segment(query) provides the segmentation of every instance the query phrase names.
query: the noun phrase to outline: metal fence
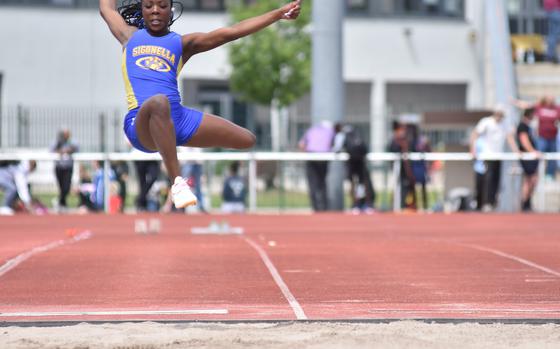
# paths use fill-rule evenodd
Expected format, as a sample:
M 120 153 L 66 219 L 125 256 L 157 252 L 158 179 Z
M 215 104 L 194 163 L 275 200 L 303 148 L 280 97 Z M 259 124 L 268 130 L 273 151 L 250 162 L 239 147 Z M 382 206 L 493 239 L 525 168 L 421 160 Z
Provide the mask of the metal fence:
M 122 151 L 127 149 L 127 145 L 122 134 L 122 121 L 126 111 L 116 108 L 104 107 L 60 107 L 38 106 L 25 106 L 21 105 L 13 107 L 4 107 L 0 116 L 0 148 L 5 149 L 28 148 L 49 148 L 55 143 L 57 132 L 62 128 L 67 128 L 71 131 L 72 137 L 79 145 L 81 151 L 89 152 Z
M 203 185 L 206 207 L 211 210 L 219 210 L 222 185 L 228 164 L 232 161 L 240 161 L 248 183 L 248 211 L 253 212 L 278 212 L 298 210 L 309 211 L 308 188 L 305 173 L 305 161 L 344 161 L 348 158 L 347 154 L 326 153 L 322 154 L 296 153 L 277 153 L 262 152 L 258 153 L 179 153 L 180 161 L 200 161 L 204 168 Z M 427 211 L 443 211 L 450 208 L 450 195 L 453 189 L 461 188 L 466 190 L 465 199 L 474 198 L 474 184 L 473 157 L 467 153 L 415 153 L 402 155 L 411 160 L 426 160 L 431 170 L 428 185 L 428 207 L 420 207 Z M 401 169 L 401 155 L 392 153 L 370 153 L 368 156 L 370 173 L 377 195 L 376 208 L 382 211 L 392 211 L 397 212 L 401 210 L 399 178 Z M 53 161 L 57 159 L 57 155 L 50 153 L 24 152 L 26 153 L 0 153 L 0 160 L 15 159 L 19 160 L 34 159 L 40 161 L 42 172 L 30 176 L 33 187 L 56 193 L 55 181 L 52 168 Z M 514 212 L 520 209 L 520 188 L 522 175 L 518 155 L 510 153 L 484 157 L 488 160 L 502 160 L 506 165 L 502 177 L 502 185 L 512 184 L 517 188 L 512 202 L 503 203 L 502 210 Z M 538 212 L 560 212 L 560 181 L 545 180 L 544 165 L 540 164 L 539 183 L 534 197 L 535 207 Z M 159 159 L 159 154 L 152 155 L 136 153 L 75 153 L 75 160 L 82 164 L 97 160 L 105 161 L 105 174 L 109 173 L 110 161 L 124 161 L 130 164 L 137 160 Z M 133 171 L 128 182 L 130 195 L 136 194 Z M 560 153 L 544 155 L 546 161 L 560 161 Z M 106 210 L 109 206 L 110 186 L 106 186 Z M 73 182 L 77 184 L 79 174 L 76 169 Z M 350 188 L 346 184 L 346 193 Z
M 81 152 L 122 152 L 130 149 L 122 128 L 126 108 L 114 106 L 35 106 L 23 105 L 3 106 L 0 110 L 0 149 L 16 150 L 21 148 L 28 149 L 48 149 L 55 143 L 57 132 L 63 127 L 69 129 L 73 139 L 79 146 Z M 467 145 L 470 129 L 461 124 L 437 128 L 422 129 L 421 122 L 422 112 L 415 113 L 421 134 L 427 137 L 433 147 L 443 151 L 447 145 Z M 290 151 L 297 150 L 297 144 L 304 133 L 310 126 L 310 120 L 294 112 L 283 122 L 280 151 Z M 270 120 L 253 118 L 249 120 L 246 126 L 257 135 L 258 143 L 256 147 L 257 152 L 271 150 L 272 141 Z M 344 123 L 354 127 L 364 139 L 373 143 L 370 124 L 371 115 L 363 115 L 359 118 L 354 117 L 351 121 L 342 120 Z M 413 115 L 388 108 L 384 115 L 377 114 L 372 118 L 383 120 L 383 134 L 386 141 L 391 131 L 391 122 L 403 115 Z M 460 106 L 454 108 L 434 105 L 421 107 L 422 110 L 463 110 Z

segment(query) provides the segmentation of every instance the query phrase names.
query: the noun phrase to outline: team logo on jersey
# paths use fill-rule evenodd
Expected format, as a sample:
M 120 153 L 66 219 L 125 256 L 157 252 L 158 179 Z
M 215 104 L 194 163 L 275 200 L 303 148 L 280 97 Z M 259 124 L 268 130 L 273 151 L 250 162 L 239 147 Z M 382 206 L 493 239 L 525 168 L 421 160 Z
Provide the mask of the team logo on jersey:
M 147 70 L 151 70 L 159 72 L 169 72 L 171 69 L 170 65 L 163 59 L 158 57 L 152 56 L 148 56 L 139 59 L 136 61 L 136 65 L 142 68 Z

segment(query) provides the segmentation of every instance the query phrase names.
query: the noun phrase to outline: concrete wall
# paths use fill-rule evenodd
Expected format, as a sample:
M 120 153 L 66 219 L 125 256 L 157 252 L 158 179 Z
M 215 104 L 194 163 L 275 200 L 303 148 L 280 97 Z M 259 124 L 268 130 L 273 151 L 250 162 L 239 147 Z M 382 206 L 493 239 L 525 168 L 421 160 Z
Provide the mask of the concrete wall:
M 4 75 L 3 101 L 7 104 L 27 103 L 48 104 L 121 104 L 124 97 L 120 80 L 120 48 L 95 10 L 43 9 L 1 7 L 3 19 L 0 23 L 0 40 L 2 47 L 0 58 L 0 69 Z M 481 0 L 467 1 L 467 20 L 424 19 L 412 20 L 365 18 L 347 18 L 345 25 L 345 59 L 344 74 L 347 81 L 370 81 L 379 79 L 392 82 L 433 82 L 466 83 L 469 87 L 469 105 L 480 104 L 478 57 L 481 53 L 471 35 L 479 30 L 470 21 L 473 4 Z M 225 79 L 228 73 L 227 52 L 223 48 L 192 58 L 182 74 L 194 78 Z M 208 31 L 227 24 L 227 16 L 218 14 L 197 14 L 187 13 L 174 25 L 174 30 L 181 33 L 196 31 Z
M 59 106 L 64 105 L 125 106 L 125 97 L 120 66 L 121 46 L 112 36 L 97 11 L 89 10 L 14 8 L 1 7 L 3 21 L 0 21 L 0 40 L 2 47 L 0 57 L 0 72 L 3 76 L 3 92 L 2 101 L 4 105 L 14 105 L 18 104 Z M 226 51 L 222 49 L 192 59 L 183 71 L 183 76 L 223 79 L 227 76 Z M 186 15 L 173 27 L 178 32 L 201 31 L 211 30 L 226 23 L 225 16 L 204 14 Z

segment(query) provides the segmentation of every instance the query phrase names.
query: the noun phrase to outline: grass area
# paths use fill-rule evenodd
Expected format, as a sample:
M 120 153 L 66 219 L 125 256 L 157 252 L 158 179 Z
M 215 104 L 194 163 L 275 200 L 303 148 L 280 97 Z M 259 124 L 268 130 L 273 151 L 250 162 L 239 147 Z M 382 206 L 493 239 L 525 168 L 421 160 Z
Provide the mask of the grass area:
M 309 208 L 310 206 L 309 198 L 307 193 L 282 191 L 275 189 L 274 190 L 264 191 L 259 191 L 257 194 L 257 208 L 288 208 L 292 209 L 301 208 Z M 211 199 L 212 207 L 216 208 L 221 206 L 222 202 L 220 195 L 213 195 Z

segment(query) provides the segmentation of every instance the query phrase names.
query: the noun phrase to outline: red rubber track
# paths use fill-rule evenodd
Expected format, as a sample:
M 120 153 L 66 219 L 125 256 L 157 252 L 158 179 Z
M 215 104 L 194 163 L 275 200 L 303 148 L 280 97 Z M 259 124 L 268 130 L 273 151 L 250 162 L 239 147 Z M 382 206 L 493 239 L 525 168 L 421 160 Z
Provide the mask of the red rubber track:
M 339 319 L 496 319 L 560 319 L 560 215 L 387 215 L 357 216 L 337 214 L 319 214 L 306 216 L 279 215 L 271 216 L 196 216 L 174 215 L 157 216 L 97 215 L 78 216 L 8 217 L 0 219 L 0 322 L 161 320 L 242 320 Z M 1 267 L 18 255 L 60 239 L 71 242 L 65 233 L 69 228 L 93 233 L 91 238 L 58 246 L 31 256 L 2 274 Z M 191 235 L 190 228 L 208 225 L 212 221 L 226 219 L 233 226 L 244 227 L 244 236 Z M 157 235 L 139 235 L 134 233 L 134 219 L 160 218 L 163 231 Z M 202 314 L 164 314 L 160 312 L 202 310 Z M 279 273 L 280 283 L 271 276 L 270 266 Z M 43 314 L 53 312 L 74 312 L 70 314 Z M 121 311 L 139 311 L 133 315 Z

